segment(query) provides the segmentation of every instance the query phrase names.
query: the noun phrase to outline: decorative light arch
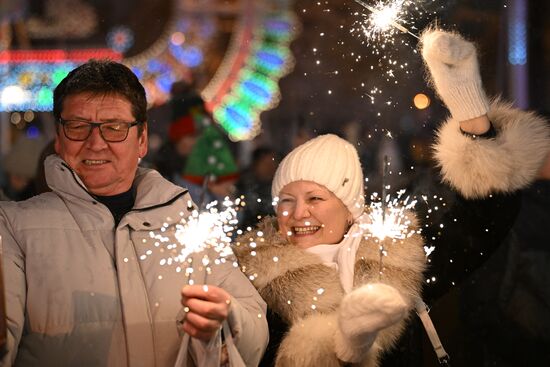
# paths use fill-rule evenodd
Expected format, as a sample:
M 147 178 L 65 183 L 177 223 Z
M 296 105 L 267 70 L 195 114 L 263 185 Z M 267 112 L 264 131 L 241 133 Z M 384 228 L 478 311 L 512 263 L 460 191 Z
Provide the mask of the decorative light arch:
M 185 15 L 185 0 L 175 2 L 174 18 L 168 22 L 162 35 L 146 50 L 132 57 L 124 57 L 123 52 L 130 48 L 134 38 L 132 31 L 124 26 L 116 26 L 109 32 L 105 43 L 110 48 L 79 50 L 58 50 L 0 51 L 0 111 L 48 111 L 52 109 L 51 96 L 56 85 L 70 70 L 91 58 L 107 58 L 123 62 L 132 69 L 144 84 L 150 106 L 163 104 L 170 98 L 170 87 L 175 82 L 184 78 L 204 61 L 204 51 L 200 45 L 185 42 L 185 36 L 189 30 L 189 22 Z M 238 8 L 232 10 L 237 18 L 229 46 L 217 71 L 201 93 L 208 109 L 233 141 L 252 139 L 260 131 L 260 113 L 277 105 L 280 98 L 278 82 L 281 77 L 290 71 L 293 65 L 293 58 L 288 46 L 297 33 L 298 23 L 291 9 L 291 0 L 242 0 L 237 2 Z M 207 17 L 201 22 L 199 38 L 208 39 L 215 30 Z M 207 13 L 197 3 L 195 11 Z

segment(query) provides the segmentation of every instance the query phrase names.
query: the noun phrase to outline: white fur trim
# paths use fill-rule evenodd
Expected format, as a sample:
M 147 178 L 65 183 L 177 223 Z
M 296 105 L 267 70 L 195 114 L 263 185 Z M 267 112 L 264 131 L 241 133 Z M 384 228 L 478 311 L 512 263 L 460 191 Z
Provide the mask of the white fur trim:
M 458 190 L 467 198 L 478 198 L 485 197 L 494 192 L 511 192 L 525 187 L 534 181 L 550 150 L 550 127 L 544 119 L 531 112 L 527 112 L 512 108 L 510 104 L 494 101 L 491 106 L 488 116 L 497 131 L 497 139 L 473 139 L 461 133 L 458 120 L 451 118 L 442 125 L 438 132 L 438 138 L 434 147 L 435 155 L 442 172 L 443 180 Z
M 337 321 L 335 312 L 328 314 L 315 314 L 298 321 L 293 325 L 281 344 L 278 353 L 276 363 L 276 367 L 315 367 L 319 366 L 328 367 L 340 367 L 343 363 L 337 356 L 335 350 L 335 337 L 337 330 Z M 379 348 L 374 346 L 364 357 L 362 361 L 358 365 L 364 367 L 376 367 Z

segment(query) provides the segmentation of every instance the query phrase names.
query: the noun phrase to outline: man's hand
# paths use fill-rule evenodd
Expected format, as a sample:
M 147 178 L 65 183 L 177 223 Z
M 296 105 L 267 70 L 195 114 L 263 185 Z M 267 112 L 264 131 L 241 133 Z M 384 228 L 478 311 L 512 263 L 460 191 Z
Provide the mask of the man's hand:
M 189 285 L 182 288 L 181 293 L 182 298 L 181 302 L 186 312 L 186 317 L 183 326 L 183 330 L 192 337 L 208 342 L 217 332 L 221 327 L 224 320 L 228 317 L 231 300 L 231 296 L 224 290 L 218 287 L 209 285 Z

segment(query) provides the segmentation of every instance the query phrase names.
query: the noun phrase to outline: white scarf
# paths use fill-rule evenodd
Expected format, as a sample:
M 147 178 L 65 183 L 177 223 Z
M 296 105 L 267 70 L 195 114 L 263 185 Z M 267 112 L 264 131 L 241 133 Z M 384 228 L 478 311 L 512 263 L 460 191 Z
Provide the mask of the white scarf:
M 354 223 L 350 228 L 340 243 L 334 244 L 321 244 L 306 249 L 306 251 L 317 255 L 322 259 L 324 265 L 331 267 L 337 270 L 339 274 L 341 284 L 345 292 L 348 293 L 353 289 L 355 258 L 362 237 L 362 231 L 357 223 Z

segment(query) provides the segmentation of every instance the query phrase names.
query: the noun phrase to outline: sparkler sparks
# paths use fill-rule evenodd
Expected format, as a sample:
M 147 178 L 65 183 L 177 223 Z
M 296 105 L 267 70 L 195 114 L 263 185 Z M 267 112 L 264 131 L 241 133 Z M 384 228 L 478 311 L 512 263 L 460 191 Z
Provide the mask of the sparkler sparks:
M 418 39 L 419 37 L 401 24 L 402 19 L 401 17 L 404 11 L 405 0 L 401 0 L 393 1 L 386 5 L 379 1 L 374 7 L 360 0 L 353 0 L 358 4 L 370 11 L 371 15 L 368 19 L 367 25 L 364 29 L 366 35 L 370 38 L 379 38 L 383 33 L 388 31 L 392 27 L 404 33 L 406 33 Z
M 358 18 L 350 28 L 350 33 L 360 38 L 362 43 L 366 45 L 370 55 L 364 55 L 355 50 L 352 55 L 356 62 L 366 62 L 371 64 L 371 70 L 379 69 L 382 73 L 369 75 L 370 78 L 378 82 L 390 83 L 394 85 L 402 83 L 410 75 L 415 71 L 410 69 L 407 55 L 417 54 L 415 41 L 419 38 L 416 33 L 420 31 L 416 26 L 428 15 L 435 15 L 435 11 L 426 10 L 437 5 L 437 0 L 353 0 L 360 8 L 352 13 Z M 371 104 L 375 104 L 375 96 L 381 109 L 394 107 L 399 103 L 383 92 L 381 87 L 376 87 L 378 93 L 373 93 L 370 83 L 366 83 L 371 90 L 363 95 L 370 99 Z M 400 36 L 405 34 L 413 37 Z M 379 104 L 382 100 L 386 105 Z
M 182 218 L 175 226 L 175 231 L 167 231 L 171 224 L 165 223 L 161 230 L 150 232 L 150 237 L 154 242 L 155 247 L 160 248 L 160 252 L 168 255 L 160 260 L 160 265 L 175 265 L 176 272 L 184 271 L 189 278 L 193 271 L 193 266 L 190 255 L 204 252 L 200 266 L 204 266 L 209 273 L 212 266 L 222 263 L 229 257 L 233 255 L 230 245 L 232 232 L 238 223 L 234 206 L 239 204 L 237 199 L 235 203 L 227 199 L 223 202 L 222 209 L 217 208 L 218 202 L 214 201 L 206 206 L 206 210 L 201 212 L 194 210 L 188 217 L 184 217 L 184 213 L 180 213 Z M 148 250 L 146 254 L 142 255 L 140 259 L 145 260 L 152 251 Z
M 185 261 L 190 254 L 210 249 L 214 250 L 220 257 L 224 258 L 232 254 L 230 247 L 231 240 L 229 235 L 237 223 L 236 216 L 236 212 L 232 206 L 233 202 L 227 201 L 224 203 L 225 209 L 220 211 L 216 208 L 216 202 L 207 205 L 207 211 L 203 212 L 193 211 L 190 217 L 182 220 L 182 223 L 177 225 L 175 235 L 179 245 L 179 251 L 175 258 L 180 261 Z
M 408 196 L 403 198 L 405 190 L 400 190 L 394 199 L 389 195 L 383 198 L 379 198 L 376 192 L 371 197 L 370 208 L 368 216 L 370 221 L 359 226 L 365 230 L 370 236 L 382 241 L 387 238 L 396 239 L 405 239 L 417 233 L 415 230 L 411 230 L 411 221 L 407 214 L 407 212 L 415 207 L 417 201 L 412 199 Z

